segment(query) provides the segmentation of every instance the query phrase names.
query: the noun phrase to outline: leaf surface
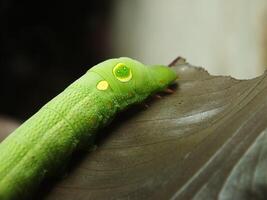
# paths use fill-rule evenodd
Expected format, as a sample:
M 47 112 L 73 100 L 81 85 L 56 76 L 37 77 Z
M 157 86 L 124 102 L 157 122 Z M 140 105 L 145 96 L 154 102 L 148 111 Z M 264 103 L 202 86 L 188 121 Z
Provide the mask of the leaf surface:
M 127 199 L 181 199 L 185 200 L 190 199 L 206 200 L 211 199 L 263 199 L 267 192 L 267 82 L 266 73 L 259 77 L 248 80 L 238 80 L 224 76 L 211 76 L 204 69 L 191 66 L 178 60 L 173 68 L 180 74 L 176 91 L 170 95 L 164 95 L 162 99 L 151 101 L 148 109 L 132 108 L 120 114 L 106 129 L 102 130 L 102 135 L 98 142 L 98 146 L 95 151 L 81 154 L 75 154 L 67 175 L 58 181 L 47 180 L 35 198 L 48 200 Z

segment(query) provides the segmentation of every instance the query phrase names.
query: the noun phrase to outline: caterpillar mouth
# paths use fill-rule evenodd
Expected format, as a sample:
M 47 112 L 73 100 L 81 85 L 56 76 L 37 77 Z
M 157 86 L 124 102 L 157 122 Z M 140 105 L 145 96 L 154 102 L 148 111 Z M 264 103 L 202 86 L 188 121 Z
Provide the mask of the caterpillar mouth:
M 159 88 L 159 90 L 162 90 L 166 88 L 174 82 L 178 77 L 174 70 L 166 66 L 156 65 L 158 66 L 153 66 L 150 68 L 151 70 L 152 75 Z

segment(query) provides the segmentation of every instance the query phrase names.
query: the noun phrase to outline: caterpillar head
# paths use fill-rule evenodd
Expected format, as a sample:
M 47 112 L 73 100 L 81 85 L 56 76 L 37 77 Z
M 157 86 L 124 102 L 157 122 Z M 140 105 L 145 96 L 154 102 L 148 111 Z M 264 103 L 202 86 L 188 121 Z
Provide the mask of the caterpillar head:
M 108 86 L 112 90 L 116 92 L 117 96 L 121 96 L 124 100 L 129 101 L 138 102 L 142 101 L 150 95 L 160 91 L 164 89 L 174 82 L 177 77 L 176 73 L 171 69 L 165 66 L 159 66 L 161 65 L 153 66 L 147 66 L 135 60 L 125 57 L 121 57 L 123 58 L 111 59 L 103 62 L 95 66 L 89 70 L 95 72 L 104 79 L 98 83 L 96 87 L 100 90 L 105 90 Z

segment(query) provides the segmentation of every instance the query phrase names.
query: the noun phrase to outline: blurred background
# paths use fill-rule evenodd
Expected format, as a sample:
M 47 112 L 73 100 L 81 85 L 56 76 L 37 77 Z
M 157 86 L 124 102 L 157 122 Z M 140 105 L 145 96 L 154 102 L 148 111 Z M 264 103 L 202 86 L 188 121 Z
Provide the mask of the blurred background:
M 69 2 L 29 1 L 25 2 L 12 0 L 1 0 L 0 7 L 0 49 L 0 88 L 1 92 L 0 105 L 0 116 L 15 118 L 22 121 L 34 114 L 40 107 L 87 71 L 90 67 L 108 58 L 123 56 L 131 57 L 148 64 L 168 64 L 178 56 L 184 56 L 191 64 L 206 68 L 211 74 L 222 75 L 230 75 L 236 78 L 246 79 L 255 77 L 263 73 L 267 65 L 267 0 L 233 0 L 229 1 L 215 0 L 167 0 L 163 1 L 157 0 L 98 0 Z

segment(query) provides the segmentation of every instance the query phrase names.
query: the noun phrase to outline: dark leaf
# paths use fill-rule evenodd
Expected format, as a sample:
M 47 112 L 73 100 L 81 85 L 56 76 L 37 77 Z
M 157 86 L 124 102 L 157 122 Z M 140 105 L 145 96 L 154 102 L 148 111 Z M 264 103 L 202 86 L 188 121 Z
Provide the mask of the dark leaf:
M 148 108 L 135 107 L 119 115 L 108 128 L 104 129 L 96 150 L 90 153 L 79 153 L 75 154 L 67 175 L 59 181 L 46 180 L 36 197 L 48 200 L 127 199 L 199 199 L 203 200 L 214 199 L 231 199 L 235 200 L 242 199 L 263 199 L 267 194 L 267 91 L 266 73 L 259 77 L 249 80 L 237 80 L 230 77 L 220 76 L 211 76 L 204 69 L 194 67 L 184 63 L 180 59 L 173 64 L 179 75 L 178 86 L 173 94 L 164 95 L 161 99 L 151 101 Z

